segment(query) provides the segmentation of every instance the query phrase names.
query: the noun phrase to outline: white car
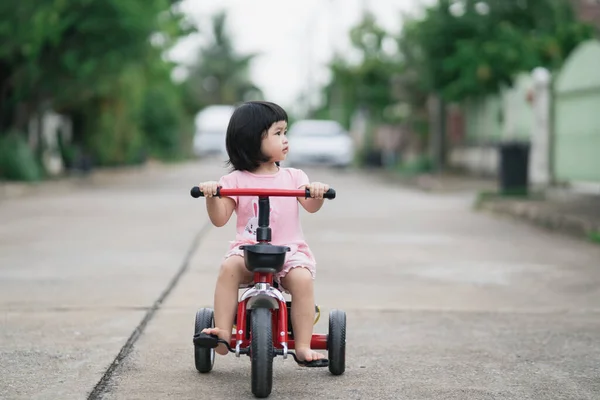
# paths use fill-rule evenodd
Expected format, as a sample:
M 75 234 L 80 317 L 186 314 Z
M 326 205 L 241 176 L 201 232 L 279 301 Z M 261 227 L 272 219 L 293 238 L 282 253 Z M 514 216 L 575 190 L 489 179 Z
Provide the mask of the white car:
M 352 164 L 354 158 L 355 148 L 353 141 L 348 132 L 338 122 L 331 120 L 302 120 L 293 124 L 288 131 L 288 136 L 290 151 L 283 165 L 290 166 L 317 164 L 340 167 L 346 167 Z
M 228 124 L 231 116 L 235 110 L 235 106 L 225 105 L 212 105 L 203 109 L 196 115 L 195 120 L 194 149 L 194 155 L 199 156 L 217 154 L 221 156 L 226 155 L 226 150 L 225 141 Z

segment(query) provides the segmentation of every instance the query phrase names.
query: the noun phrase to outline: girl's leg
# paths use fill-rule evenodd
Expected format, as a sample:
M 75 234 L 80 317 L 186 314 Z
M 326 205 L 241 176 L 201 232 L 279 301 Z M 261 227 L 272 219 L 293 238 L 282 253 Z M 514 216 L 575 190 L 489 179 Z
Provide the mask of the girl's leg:
M 310 344 L 313 332 L 315 306 L 314 297 L 314 282 L 310 271 L 306 268 L 300 267 L 296 267 L 291 269 L 281 281 L 282 285 L 291 293 L 292 299 L 292 307 L 291 311 L 292 323 L 294 328 L 295 348 L 297 356 L 301 360 L 311 361 L 324 358 L 324 355 L 310 349 Z
M 246 269 L 243 257 L 235 255 L 226 259 L 221 266 L 215 289 L 214 302 L 214 310 L 215 328 L 205 329 L 201 332 L 217 335 L 220 338 L 228 342 L 230 341 L 234 318 L 237 311 L 239 285 L 251 282 L 253 278 L 252 273 Z M 228 349 L 220 343 L 216 349 L 217 354 L 225 355 L 228 353 Z

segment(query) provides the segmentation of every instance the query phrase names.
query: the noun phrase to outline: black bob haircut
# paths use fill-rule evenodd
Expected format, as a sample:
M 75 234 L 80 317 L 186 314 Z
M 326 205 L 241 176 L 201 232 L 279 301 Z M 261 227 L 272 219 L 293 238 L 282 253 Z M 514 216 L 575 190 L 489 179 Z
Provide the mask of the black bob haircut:
M 229 122 L 226 135 L 226 148 L 229 159 L 227 163 L 235 170 L 252 172 L 258 168 L 262 162 L 266 162 L 270 159 L 262 153 L 261 148 L 262 139 L 266 136 L 268 129 L 275 123 L 281 121 L 288 122 L 288 117 L 286 112 L 279 106 L 271 102 L 259 101 L 250 101 L 242 104 L 234 111 Z

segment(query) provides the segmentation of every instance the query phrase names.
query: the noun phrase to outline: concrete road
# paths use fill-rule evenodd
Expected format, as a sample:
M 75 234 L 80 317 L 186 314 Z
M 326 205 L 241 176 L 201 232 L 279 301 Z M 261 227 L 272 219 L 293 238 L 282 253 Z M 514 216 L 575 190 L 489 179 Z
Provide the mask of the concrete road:
M 347 373 L 335 378 L 325 369 L 298 368 L 291 359 L 276 358 L 272 399 L 600 399 L 600 247 L 470 211 L 471 193 L 432 195 L 392 186 L 372 175 L 307 169 L 312 180 L 330 182 L 339 194 L 315 215 L 303 214 L 304 231 L 318 261 L 316 292 L 323 315 L 315 330 L 326 334 L 328 311 L 336 307 L 348 312 Z M 0 203 L 0 399 L 251 399 L 249 358 L 219 357 L 212 374 L 200 375 L 194 370 L 192 339 L 195 309 L 211 305 L 218 264 L 234 231 L 234 223 L 219 229 L 208 226 L 203 201 L 188 197 L 189 187 L 201 180 L 220 176 L 225 170 L 203 163 L 160 167 L 108 177 L 92 185 Z

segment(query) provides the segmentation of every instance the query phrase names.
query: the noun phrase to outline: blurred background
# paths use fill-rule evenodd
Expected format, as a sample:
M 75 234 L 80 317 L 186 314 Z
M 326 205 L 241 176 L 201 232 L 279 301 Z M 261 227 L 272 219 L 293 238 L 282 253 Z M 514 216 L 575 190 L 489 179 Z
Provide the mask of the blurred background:
M 600 183 L 600 123 L 598 110 L 600 106 L 600 2 L 592 0 L 352 0 L 285 2 L 262 0 L 257 2 L 170 0 L 123 1 L 54 0 L 41 3 L 30 0 L 5 0 L 0 7 L 0 180 L 38 181 L 102 167 L 144 164 L 150 160 L 175 161 L 223 154 L 225 126 L 234 106 L 245 100 L 264 99 L 282 104 L 290 114 L 291 165 L 310 162 L 357 168 L 381 168 L 408 173 L 458 171 L 485 176 L 512 174 L 514 182 L 525 173 L 533 184 L 544 185 L 568 182 Z M 506 173 L 507 163 L 515 167 Z
M 191 325 L 197 308 L 211 306 L 220 263 L 235 232 L 236 223 L 212 230 L 203 200 L 189 197 L 191 186 L 226 174 L 224 148 L 227 123 L 236 104 L 258 98 L 278 103 L 288 111 L 290 150 L 285 165 L 304 167 L 310 178 L 331 184 L 339 195 L 316 215 L 302 213 L 303 229 L 320 266 L 315 294 L 323 311 L 315 332 L 327 332 L 329 309 L 348 311 L 348 372 L 334 382 L 328 374 L 310 374 L 310 385 L 297 385 L 310 372 L 278 357 L 274 390 L 276 398 L 600 399 L 600 13 L 599 0 L 0 0 L 0 399 L 67 399 L 198 398 L 199 392 L 226 399 L 249 398 L 249 363 L 230 357 L 218 360 L 218 372 L 206 380 L 195 375 Z M 515 217 L 517 221 L 481 214 L 474 208 Z M 522 224 L 528 221 L 555 233 Z

